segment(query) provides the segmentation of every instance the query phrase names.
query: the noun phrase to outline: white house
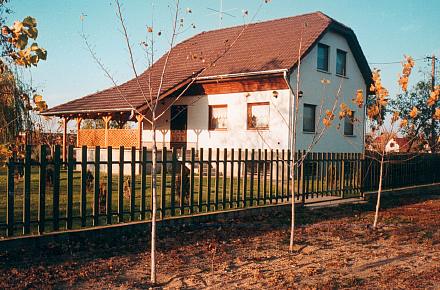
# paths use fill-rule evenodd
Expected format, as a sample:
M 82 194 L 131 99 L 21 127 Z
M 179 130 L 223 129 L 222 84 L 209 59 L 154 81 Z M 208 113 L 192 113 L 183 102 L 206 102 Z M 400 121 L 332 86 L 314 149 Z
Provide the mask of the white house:
M 337 98 L 337 109 L 341 102 L 348 104 L 353 112 L 356 123 L 349 120 L 335 120 L 334 125 L 327 130 L 312 151 L 325 152 L 364 152 L 364 107 L 358 108 L 352 101 L 358 89 L 362 89 L 365 97 L 371 78 L 371 71 L 355 35 L 351 29 L 320 12 L 234 27 L 203 32 L 175 46 L 170 53 L 163 82 L 158 113 L 164 113 L 158 122 L 158 145 L 168 147 L 278 149 L 288 149 L 290 142 L 290 128 L 293 106 L 292 99 L 297 87 L 296 83 L 298 68 L 300 72 L 299 89 L 300 93 L 299 112 L 297 131 L 298 149 L 306 149 L 322 125 L 321 117 L 324 111 L 333 107 Z M 78 126 L 78 145 L 125 146 L 151 146 L 152 134 L 149 123 L 136 116 L 151 117 L 144 93 L 159 88 L 160 77 L 165 61 L 165 55 L 140 76 L 119 86 L 83 97 L 47 110 L 42 114 L 60 116 L 66 121 L 76 118 Z M 122 124 L 127 121 L 138 120 L 138 129 L 105 129 L 92 131 L 80 129 L 80 120 L 103 118 L 107 124 L 110 119 Z

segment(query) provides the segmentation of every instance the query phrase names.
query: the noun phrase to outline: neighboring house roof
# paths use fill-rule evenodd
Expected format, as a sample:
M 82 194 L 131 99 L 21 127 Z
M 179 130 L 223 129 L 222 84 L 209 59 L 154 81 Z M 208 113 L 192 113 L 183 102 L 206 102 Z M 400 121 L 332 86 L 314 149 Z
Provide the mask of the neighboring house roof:
M 214 78 L 224 75 L 249 73 L 250 74 L 267 74 L 275 71 L 286 70 L 291 71 L 296 66 L 298 59 L 299 44 L 302 36 L 302 50 L 301 57 L 304 57 L 327 31 L 332 30 L 345 36 L 368 87 L 371 77 L 371 71 L 354 33 L 351 29 L 320 12 L 251 24 L 247 26 L 239 26 L 200 33 L 176 45 L 171 51 L 164 76 L 161 94 L 161 98 L 166 96 L 188 82 L 215 60 L 215 64 L 206 69 L 199 77 L 206 79 Z M 158 89 L 162 72 L 166 59 L 166 54 L 139 76 L 138 80 L 134 79 L 120 85 L 68 102 L 45 111 L 42 115 L 67 115 L 71 113 L 129 111 L 133 108 L 139 108 L 146 103 L 146 99 L 142 96 L 138 83 L 139 82 L 144 92 L 151 90 L 156 94 Z

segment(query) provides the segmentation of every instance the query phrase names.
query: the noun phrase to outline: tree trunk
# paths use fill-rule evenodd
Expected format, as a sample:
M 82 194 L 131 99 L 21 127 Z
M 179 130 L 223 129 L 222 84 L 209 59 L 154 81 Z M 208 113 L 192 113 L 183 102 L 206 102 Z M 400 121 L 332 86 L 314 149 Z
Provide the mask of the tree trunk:
M 150 279 L 152 284 L 156 284 L 156 223 L 157 203 L 156 198 L 157 200 L 157 177 L 156 173 L 157 161 L 157 153 L 156 134 L 156 130 L 155 117 L 153 112 L 153 118 L 152 131 L 153 135 L 152 141 L 153 139 L 152 154 L 152 206 L 151 229 L 151 277 Z
M 376 207 L 375 216 L 374 221 L 373 228 L 376 228 L 377 226 L 379 212 L 381 195 L 382 188 L 383 174 L 384 159 L 384 155 L 381 156 L 380 168 L 379 183 L 378 187 L 378 191 Z
M 291 186 L 292 190 L 291 213 L 291 229 L 290 236 L 289 251 L 292 252 L 293 250 L 294 239 L 295 221 L 295 172 L 294 168 L 295 160 L 295 152 L 292 152 L 291 171 Z

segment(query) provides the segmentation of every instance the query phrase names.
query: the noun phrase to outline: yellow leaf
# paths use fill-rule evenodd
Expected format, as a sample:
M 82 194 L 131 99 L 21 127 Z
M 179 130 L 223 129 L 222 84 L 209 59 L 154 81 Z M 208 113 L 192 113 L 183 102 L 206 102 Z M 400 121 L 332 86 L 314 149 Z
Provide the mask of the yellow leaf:
M 414 106 L 411 111 L 409 115 L 410 115 L 410 117 L 414 119 L 415 118 L 416 118 L 419 113 L 418 109 Z

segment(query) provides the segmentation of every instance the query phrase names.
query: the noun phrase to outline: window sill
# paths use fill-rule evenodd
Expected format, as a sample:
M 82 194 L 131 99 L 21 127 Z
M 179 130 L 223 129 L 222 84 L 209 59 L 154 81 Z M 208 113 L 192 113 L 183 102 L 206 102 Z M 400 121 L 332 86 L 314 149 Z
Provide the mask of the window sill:
M 353 137 L 351 138 L 356 137 L 358 136 L 354 135 L 350 135 L 344 134 L 344 137 Z
M 213 131 L 217 131 L 224 132 L 229 130 L 226 128 L 224 129 L 208 129 L 208 131 L 213 132 Z
M 334 74 L 338 77 L 345 78 L 345 79 L 349 79 L 350 78 L 345 75 L 338 74 Z
M 265 128 L 247 128 L 248 131 L 269 131 L 269 128 L 267 127 L 263 127 Z
M 314 134 L 312 135 L 316 134 L 316 131 L 313 132 L 309 131 L 302 131 L 303 134 L 309 134 L 311 135 Z
M 323 73 L 331 75 L 331 72 L 320 69 L 317 68 L 317 71 Z

